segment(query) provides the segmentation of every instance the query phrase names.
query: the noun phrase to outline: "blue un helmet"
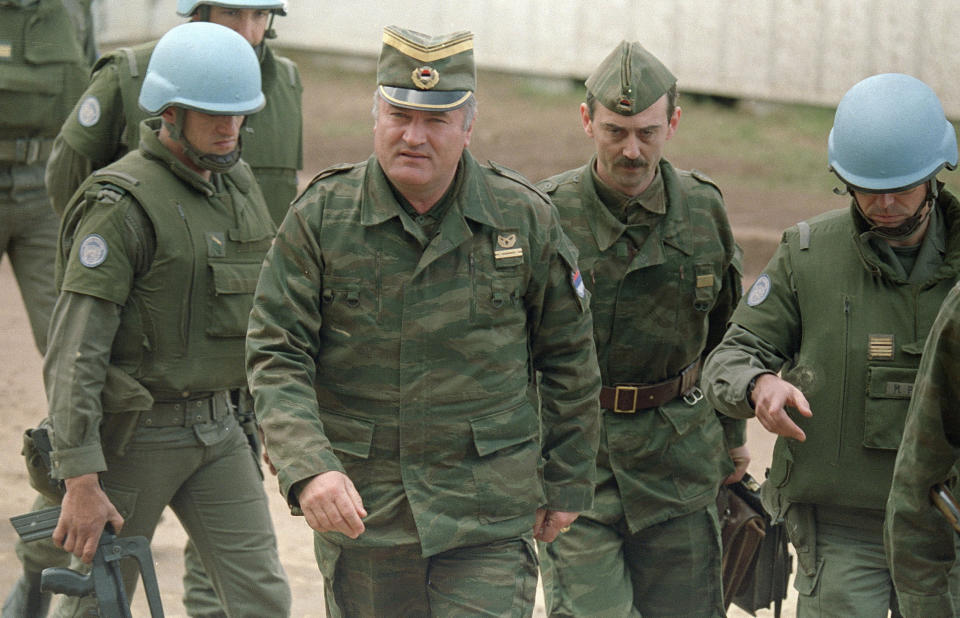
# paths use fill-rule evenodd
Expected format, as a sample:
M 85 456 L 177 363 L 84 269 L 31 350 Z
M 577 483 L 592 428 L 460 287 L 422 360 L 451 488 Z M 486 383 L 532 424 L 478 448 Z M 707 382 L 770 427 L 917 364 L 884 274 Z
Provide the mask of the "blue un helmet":
M 202 21 L 210 21 L 210 6 L 216 6 L 235 9 L 268 10 L 272 13 L 264 35 L 264 39 L 276 39 L 276 33 L 273 27 L 273 21 L 276 15 L 286 16 L 287 0 L 178 0 L 177 7 L 177 14 L 184 17 L 191 17 L 196 13 L 198 18 Z M 263 40 L 256 45 L 259 58 L 263 56 Z
M 141 108 L 152 115 L 160 115 L 169 107 L 189 109 L 212 115 L 244 116 L 257 112 L 265 106 L 265 98 L 261 90 L 260 66 L 254 50 L 244 38 L 229 28 L 206 22 L 190 22 L 171 29 L 158 42 L 150 58 L 138 102 Z M 198 152 L 185 138 L 182 133 L 184 114 L 177 111 L 175 124 L 164 123 L 172 137 L 183 144 L 188 155 L 199 167 L 219 172 L 228 171 L 240 158 L 240 146 L 231 154 L 221 156 Z
M 227 8 L 248 9 L 260 9 L 271 10 L 274 14 L 286 15 L 287 0 L 179 0 L 177 6 L 177 14 L 184 17 L 188 17 L 192 15 L 197 8 L 202 5 L 215 6 L 219 6 Z
M 828 158 L 830 168 L 850 190 L 868 193 L 895 193 L 928 183 L 927 197 L 912 217 L 896 228 L 872 228 L 881 236 L 894 239 L 911 236 L 930 211 L 923 207 L 936 198 L 938 190 L 936 175 L 942 168 L 955 169 L 958 162 L 957 132 L 946 118 L 939 99 L 932 89 L 920 80 L 905 74 L 888 73 L 875 75 L 860 81 L 847 92 L 839 103 L 828 141 Z

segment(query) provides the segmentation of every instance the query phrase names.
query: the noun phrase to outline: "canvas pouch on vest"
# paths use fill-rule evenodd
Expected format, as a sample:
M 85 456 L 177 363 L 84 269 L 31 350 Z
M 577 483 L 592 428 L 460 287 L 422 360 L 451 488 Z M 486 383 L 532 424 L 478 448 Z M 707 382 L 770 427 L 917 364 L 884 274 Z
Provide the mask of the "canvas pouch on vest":
M 775 523 L 762 505 L 760 494 L 760 485 L 747 473 L 740 482 L 721 487 L 717 502 L 720 519 L 723 550 L 722 570 L 725 608 L 732 603 L 754 616 L 757 609 L 767 608 L 774 603 L 774 615 L 779 618 L 783 599 L 787 597 L 789 576 L 792 572 L 792 557 L 789 553 L 786 529 L 782 521 Z
M 69 15 L 58 0 L 39 0 L 35 2 L 15 2 L 0 0 L 0 138 L 53 137 L 85 88 L 88 77 L 88 70 L 82 49 L 71 34 L 74 30 Z

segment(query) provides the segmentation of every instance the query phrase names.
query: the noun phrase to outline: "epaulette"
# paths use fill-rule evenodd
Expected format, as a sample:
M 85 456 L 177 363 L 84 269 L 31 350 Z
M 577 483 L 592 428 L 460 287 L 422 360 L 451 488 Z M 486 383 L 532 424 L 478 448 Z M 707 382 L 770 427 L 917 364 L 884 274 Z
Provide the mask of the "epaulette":
M 551 179 L 546 179 L 548 180 L 543 180 L 537 183 L 538 188 L 545 193 L 550 194 L 558 188 L 559 184 L 555 181 Z
M 488 166 L 499 175 L 514 181 L 533 191 L 547 202 L 550 202 L 549 197 L 540 189 L 519 172 L 503 166 L 491 160 L 488 160 Z
M 126 189 L 115 184 L 105 182 L 91 186 L 85 195 L 88 202 L 93 202 L 112 205 L 117 203 L 129 193 Z
M 722 194 L 722 192 L 720 188 L 714 180 L 702 172 L 694 169 L 689 172 L 692 177 L 701 182 L 713 186 L 716 190 Z
M 326 178 L 349 171 L 355 168 L 359 164 L 353 163 L 339 163 L 324 169 L 315 175 L 308 184 L 307 188 Z

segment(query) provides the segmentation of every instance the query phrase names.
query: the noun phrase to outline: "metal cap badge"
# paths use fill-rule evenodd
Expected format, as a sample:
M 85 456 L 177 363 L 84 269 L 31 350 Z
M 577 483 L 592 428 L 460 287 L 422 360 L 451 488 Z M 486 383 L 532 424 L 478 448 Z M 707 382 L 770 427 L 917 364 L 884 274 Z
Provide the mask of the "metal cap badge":
M 383 32 L 383 43 L 378 62 L 377 81 L 380 93 L 386 101 L 396 106 L 421 110 L 444 111 L 456 109 L 465 104 L 476 89 L 476 74 L 473 53 L 473 33 L 465 31 L 433 37 L 421 33 L 388 25 Z
M 622 41 L 601 63 L 585 81 L 586 88 L 603 106 L 616 113 L 627 116 L 639 113 L 652 105 L 676 83 L 676 77 L 652 54 L 638 42 Z

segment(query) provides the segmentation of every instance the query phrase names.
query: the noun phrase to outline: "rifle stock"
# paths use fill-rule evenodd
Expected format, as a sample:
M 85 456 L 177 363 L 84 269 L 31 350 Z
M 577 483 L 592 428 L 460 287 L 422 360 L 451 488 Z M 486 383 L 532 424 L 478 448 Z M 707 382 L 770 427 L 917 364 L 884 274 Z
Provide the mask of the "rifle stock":
M 152 618 L 164 618 L 160 594 L 148 540 L 142 536 L 119 538 L 109 523 L 100 537 L 91 572 L 85 575 L 66 568 L 47 568 L 42 572 L 41 590 L 72 596 L 82 596 L 94 593 L 97 597 L 101 617 L 106 618 L 132 618 L 121 574 L 120 560 L 125 557 L 132 557 L 137 561 Z M 56 527 L 62 507 L 57 506 L 9 518 L 20 537 L 26 542 L 49 538 Z

